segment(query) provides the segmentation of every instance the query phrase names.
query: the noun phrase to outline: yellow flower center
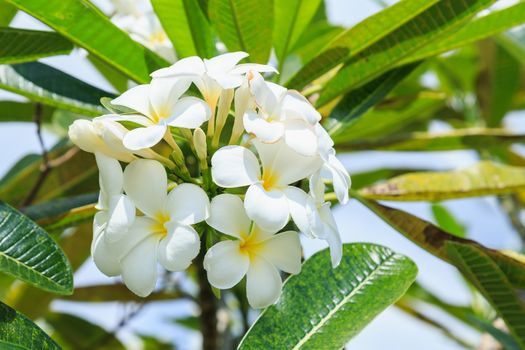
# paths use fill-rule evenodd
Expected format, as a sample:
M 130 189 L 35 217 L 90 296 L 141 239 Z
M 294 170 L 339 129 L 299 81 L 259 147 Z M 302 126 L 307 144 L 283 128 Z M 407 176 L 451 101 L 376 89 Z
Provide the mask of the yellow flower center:
M 274 188 L 277 183 L 277 177 L 273 172 L 269 171 L 264 171 L 262 177 L 262 183 L 263 187 L 266 191 L 270 191 Z
M 243 254 L 247 254 L 251 258 L 259 253 L 263 246 L 258 238 L 258 235 L 255 226 L 252 230 L 251 234 L 241 234 L 241 242 L 239 246 L 239 251 Z
M 152 227 L 153 232 L 162 236 L 166 236 L 168 232 L 167 231 L 167 227 L 166 229 L 165 225 L 170 219 L 169 215 L 166 213 L 162 212 L 157 214 L 154 218 L 155 222 Z

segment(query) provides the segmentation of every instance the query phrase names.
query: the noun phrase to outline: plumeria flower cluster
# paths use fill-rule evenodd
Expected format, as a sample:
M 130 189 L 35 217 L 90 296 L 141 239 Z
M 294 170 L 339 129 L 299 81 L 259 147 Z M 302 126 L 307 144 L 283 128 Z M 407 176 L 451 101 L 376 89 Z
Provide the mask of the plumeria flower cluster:
M 325 240 L 329 246 L 334 268 L 339 264 L 342 254 L 341 238 L 330 209 L 330 203 L 325 201 L 325 181 L 330 183 L 340 204 L 347 203 L 351 177 L 336 157 L 331 138 L 320 124 L 321 116 L 302 94 L 265 80 L 262 74 L 277 74 L 272 66 L 238 63 L 249 55 L 243 52 L 234 52 L 207 59 L 188 57 L 153 73 L 149 84 L 135 86 L 113 100 L 109 107 L 112 113 L 89 120 L 77 120 L 70 126 L 69 137 L 82 150 L 94 153 L 100 172 L 100 195 L 93 227 L 92 253 L 96 266 L 107 276 L 120 275 L 130 290 L 141 296 L 148 296 L 155 289 L 158 265 L 169 271 L 184 271 L 201 254 L 210 285 L 220 289 L 232 288 L 246 278 L 247 299 L 253 307 L 260 308 L 270 305 L 280 297 L 282 283 L 280 271 L 295 275 L 301 271 L 302 253 L 298 231 L 307 237 Z

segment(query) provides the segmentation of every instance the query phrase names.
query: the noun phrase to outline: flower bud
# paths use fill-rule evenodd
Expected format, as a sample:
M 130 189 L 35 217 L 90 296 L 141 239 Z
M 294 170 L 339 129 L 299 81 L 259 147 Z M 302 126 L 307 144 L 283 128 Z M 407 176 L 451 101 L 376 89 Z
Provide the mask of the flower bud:
M 194 131 L 193 136 L 193 141 L 196 153 L 197 153 L 198 158 L 202 161 L 206 161 L 207 155 L 207 149 L 206 136 L 202 129 L 198 128 L 197 127 Z

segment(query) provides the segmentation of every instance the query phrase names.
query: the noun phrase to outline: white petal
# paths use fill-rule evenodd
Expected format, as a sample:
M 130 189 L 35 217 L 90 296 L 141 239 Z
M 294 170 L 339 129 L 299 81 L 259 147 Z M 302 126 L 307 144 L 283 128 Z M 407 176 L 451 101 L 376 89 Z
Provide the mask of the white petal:
M 288 202 L 292 219 L 301 232 L 312 238 L 316 236 L 314 233 L 317 227 L 313 227 L 312 213 L 316 208 L 312 197 L 302 190 L 298 188 L 290 186 L 285 189 L 284 191 L 288 200 Z M 320 230 L 323 231 L 323 226 L 320 226 Z M 318 227 L 317 231 L 319 231 Z
M 135 204 L 138 209 L 151 217 L 155 217 L 160 213 L 164 212 L 166 203 L 167 191 L 167 175 L 163 166 L 158 161 L 140 159 L 129 164 L 124 171 L 124 188 L 127 194 Z
M 171 112 L 171 116 L 165 121 L 171 126 L 194 129 L 201 126 L 205 121 L 209 120 L 211 112 L 210 107 L 201 99 L 194 97 L 186 97 L 181 99 L 176 103 Z
M 166 210 L 170 216 L 171 219 L 179 223 L 187 225 L 195 224 L 204 221 L 209 217 L 210 211 L 210 204 L 209 199 L 205 191 L 198 186 L 193 184 L 183 183 L 172 190 L 168 195 L 167 199 Z
M 72 142 L 78 147 L 84 151 L 92 153 L 106 151 L 106 148 L 104 144 L 95 127 L 91 121 L 82 119 L 78 119 L 73 122 L 69 127 L 68 131 L 68 135 Z
M 218 85 L 223 89 L 233 89 L 238 87 L 242 85 L 243 80 L 244 80 L 242 76 L 238 75 L 236 75 L 220 72 L 209 72 L 208 75 L 217 82 Z
M 258 184 L 251 185 L 246 192 L 244 204 L 246 210 L 246 214 L 260 227 L 265 230 L 276 232 L 285 226 L 289 219 L 289 208 L 287 200 L 283 192 L 279 190 L 266 191 L 261 184 L 257 183 Z
M 163 137 L 166 132 L 166 125 L 153 125 L 143 128 L 137 128 L 130 131 L 126 134 L 123 140 L 123 143 L 126 148 L 133 151 L 152 147 L 162 140 Z
M 243 115 L 253 102 L 253 97 L 250 92 L 249 85 L 246 79 L 241 86 L 235 90 L 234 107 L 235 105 L 235 118 L 243 118 Z
M 315 126 L 315 131 L 318 138 L 318 146 L 320 153 L 320 154 L 323 159 L 323 160 L 327 161 L 329 152 L 330 152 L 334 145 L 334 143 L 327 131 L 318 123 Z
M 349 175 L 346 169 L 341 162 L 337 159 L 335 155 L 335 150 L 329 156 L 327 165 L 332 175 L 332 179 L 335 192 L 338 199 L 341 204 L 345 204 L 349 201 L 349 196 L 348 192 L 351 185 L 351 180 Z
M 205 73 L 205 68 L 204 63 L 201 58 L 196 56 L 192 56 L 181 59 L 169 67 L 160 69 L 151 74 L 152 78 L 175 76 L 184 76 L 195 75 L 199 76 Z
M 156 221 L 143 216 L 137 216 L 130 227 L 125 233 L 121 240 L 119 240 L 111 243 L 106 234 L 104 237 L 105 241 L 111 251 L 112 255 L 117 259 L 120 260 L 125 256 L 141 242 L 147 238 L 152 237 L 156 237 L 157 240 L 160 240 L 161 236 L 156 234 L 155 230 L 158 225 Z
M 227 72 L 234 68 L 237 63 L 244 58 L 248 57 L 249 55 L 248 53 L 239 51 L 240 52 L 234 52 L 222 54 L 214 57 L 210 59 L 205 60 L 206 69 L 210 72 Z
M 282 233 L 277 234 L 261 243 L 263 248 L 259 252 L 266 260 L 274 265 L 281 270 L 291 274 L 296 274 L 300 272 L 301 268 L 301 247 L 299 237 L 296 231 L 287 231 Z
M 256 72 L 252 72 L 252 76 L 249 81 L 250 89 L 255 98 L 257 105 L 261 107 L 264 111 L 270 115 L 278 108 L 278 101 L 277 97 L 270 88 L 267 84 L 264 79 L 260 74 Z
M 164 116 L 165 111 L 171 111 L 179 99 L 188 89 L 191 84 L 191 80 L 187 78 L 155 78 L 150 84 L 150 102 L 157 115 Z
M 291 149 L 304 156 L 312 156 L 316 155 L 318 148 L 317 137 L 313 128 L 306 121 L 295 119 L 285 121 L 285 128 L 284 132 L 285 142 Z
M 109 200 L 112 196 L 121 194 L 123 187 L 123 174 L 121 166 L 117 160 L 100 153 L 95 153 L 95 157 L 99 172 L 99 182 L 101 194 L 97 205 L 97 209 L 102 209 L 109 210 Z
M 188 268 L 194 258 L 198 255 L 200 248 L 200 242 L 198 234 L 191 226 L 181 225 L 172 222 L 167 224 L 168 231 L 168 235 L 160 241 L 158 255 L 159 261 L 163 267 L 170 271 L 182 271 Z
M 273 143 L 279 140 L 283 136 L 284 132 L 284 124 L 280 122 L 268 122 L 256 112 L 248 110 L 244 115 L 243 120 L 244 126 L 246 131 L 255 135 L 260 141 L 267 143 Z
M 282 281 L 278 271 L 275 266 L 268 262 L 263 258 L 258 258 L 256 259 L 252 259 L 247 274 L 247 298 L 250 305 L 254 308 L 263 308 L 273 304 L 277 301 L 281 293 Z
M 325 185 L 320 175 L 320 171 L 318 171 L 311 175 L 311 176 L 309 180 L 309 193 L 317 204 L 324 204 Z
M 263 72 L 269 72 L 278 73 L 278 71 L 273 67 L 269 65 L 247 63 L 246 63 L 244 64 L 240 64 L 238 65 L 229 72 L 232 74 L 245 74 L 250 71 Z
M 281 103 L 281 107 L 280 112 L 285 114 L 285 119 L 298 119 L 303 120 L 313 125 L 321 120 L 321 116 L 319 112 L 314 108 L 306 98 L 296 91 L 290 90 L 282 97 Z
M 211 160 L 212 168 L 212 177 L 214 182 L 218 185 L 225 188 L 232 188 L 246 186 L 256 182 L 260 177 L 260 168 L 259 163 L 255 155 L 251 151 L 244 147 L 238 146 L 225 146 L 220 149 L 213 155 Z
M 149 117 L 153 114 L 153 110 L 150 104 L 150 84 L 145 84 L 136 86 L 128 90 L 118 97 L 110 102 L 114 105 L 127 107 L 144 115 Z
M 275 175 L 277 179 L 278 185 L 283 187 L 287 185 L 308 177 L 320 168 L 322 164 L 322 160 L 317 156 L 304 156 L 299 154 L 288 146 L 282 141 L 271 144 L 265 144 L 254 139 L 253 143 L 257 150 L 262 162 L 264 171 L 268 171 Z
M 109 242 L 115 242 L 123 238 L 134 221 L 135 217 L 135 207 L 132 201 L 125 195 L 111 196 L 110 203 L 110 207 L 108 223 L 107 223 L 105 239 Z
M 107 224 L 107 219 L 108 215 L 107 211 L 99 211 L 94 215 L 93 224 L 93 238 L 92 242 L 91 249 L 93 249 L 93 246 L 96 240 L 104 231 Z
M 204 267 L 207 271 L 209 283 L 217 288 L 224 289 L 231 288 L 241 281 L 248 270 L 249 264 L 249 256 L 240 252 L 239 241 L 226 240 L 218 243 L 211 247 L 207 252 L 204 259 Z
M 110 115 L 112 114 L 108 115 L 105 115 L 94 118 L 93 117 L 93 122 L 111 122 L 128 121 L 142 125 L 146 126 L 149 125 L 153 125 L 151 120 L 147 117 L 137 114 Z
M 158 239 L 154 235 L 143 240 L 122 259 L 121 264 L 123 281 L 130 290 L 139 296 L 144 297 L 149 296 L 155 287 L 157 276 L 157 257 Z
M 331 212 L 329 203 L 325 203 L 319 210 L 321 217 L 325 223 L 325 237 L 324 239 L 328 242 L 330 250 L 332 265 L 334 268 L 338 266 L 341 260 L 342 256 L 342 243 L 340 235 L 335 221 Z
M 106 243 L 103 235 L 100 235 L 94 242 L 92 246 L 92 254 L 93 260 L 97 268 L 103 273 L 108 276 L 116 276 L 120 274 L 121 270 L 119 262 L 117 258 L 113 253 Z
M 245 213 L 244 205 L 242 201 L 238 196 L 230 194 L 222 194 L 213 198 L 211 202 L 211 208 L 210 217 L 205 221 L 213 228 L 220 232 L 234 237 L 241 238 L 242 235 L 246 235 L 250 232 L 251 221 Z

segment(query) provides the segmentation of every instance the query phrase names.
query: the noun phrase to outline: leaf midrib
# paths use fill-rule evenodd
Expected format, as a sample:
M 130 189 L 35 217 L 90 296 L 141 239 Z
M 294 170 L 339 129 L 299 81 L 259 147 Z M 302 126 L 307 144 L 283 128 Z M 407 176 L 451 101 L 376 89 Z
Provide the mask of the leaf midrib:
M 378 271 L 383 265 L 394 257 L 395 257 L 395 253 L 390 252 L 390 255 L 383 260 L 372 270 L 368 276 L 364 279 L 346 296 L 333 308 L 316 324 L 312 328 L 312 329 L 305 334 L 293 348 L 293 350 L 299 350 L 311 337 L 315 333 L 328 322 L 328 320 L 346 304 L 348 300 L 355 296 L 362 288 Z
M 231 8 L 232 17 L 239 41 L 240 46 L 242 51 L 243 51 L 247 52 L 246 45 L 245 45 L 241 30 L 238 21 L 238 19 L 235 5 L 234 4 L 234 0 L 228 0 L 229 3 Z

